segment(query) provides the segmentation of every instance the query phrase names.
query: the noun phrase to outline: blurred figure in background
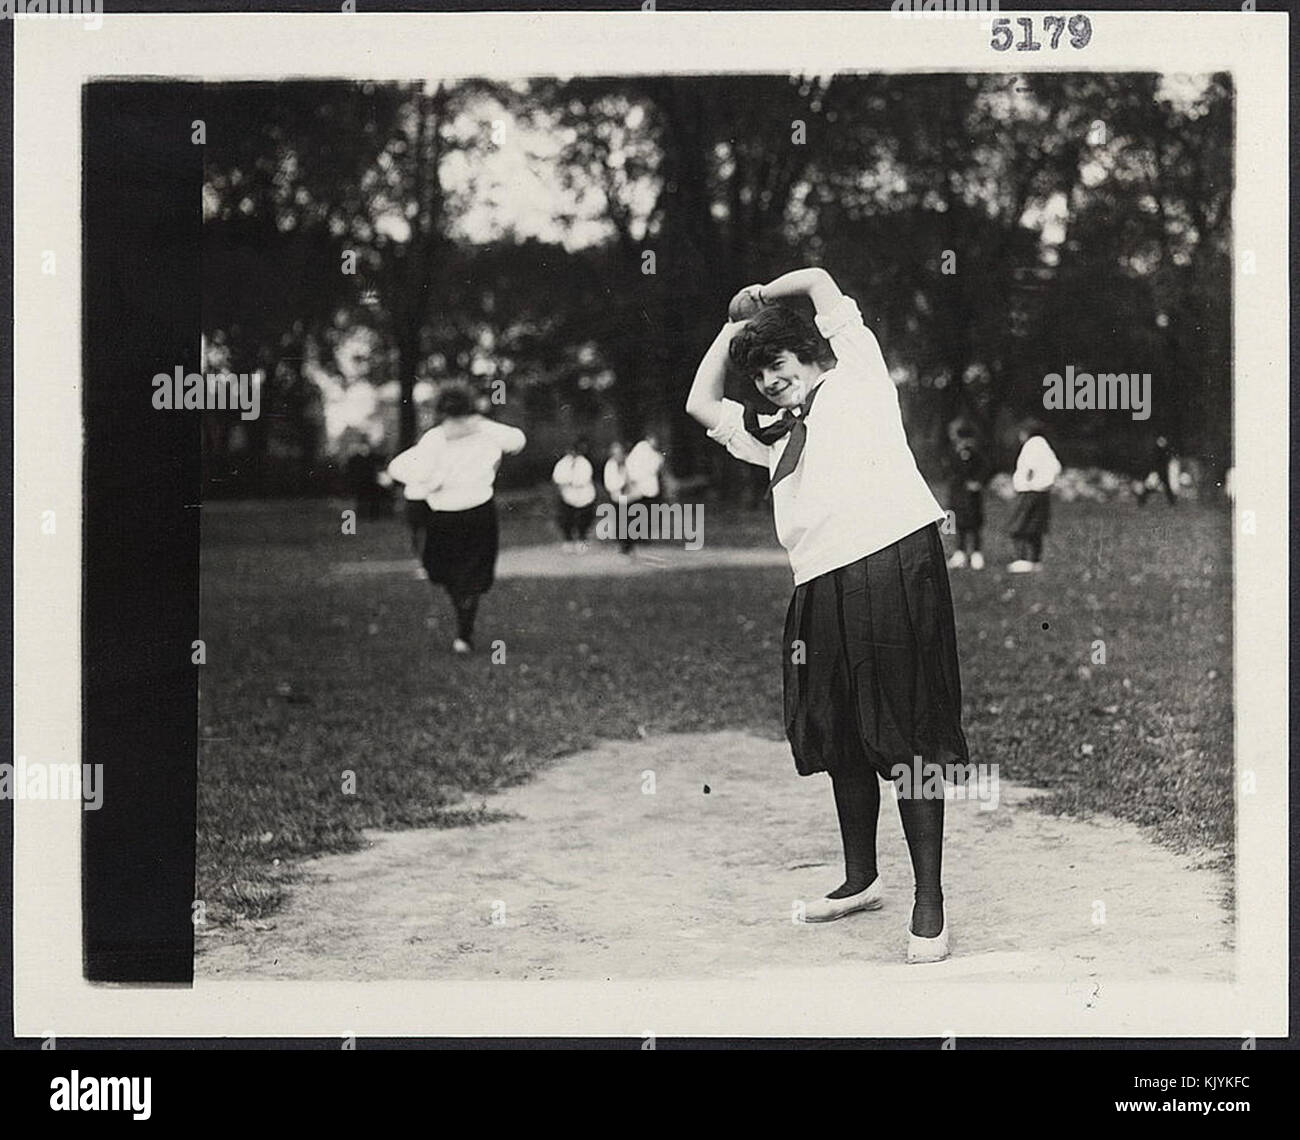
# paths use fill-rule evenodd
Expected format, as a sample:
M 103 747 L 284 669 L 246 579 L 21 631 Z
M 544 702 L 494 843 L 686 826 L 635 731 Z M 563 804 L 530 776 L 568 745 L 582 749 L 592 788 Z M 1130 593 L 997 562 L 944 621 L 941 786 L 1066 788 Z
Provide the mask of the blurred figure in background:
M 1138 505 L 1144 505 L 1149 494 L 1154 490 L 1162 489 L 1170 507 L 1176 506 L 1177 498 L 1174 488 L 1179 480 L 1178 461 L 1170 445 L 1168 438 L 1162 434 L 1157 436 L 1152 446 L 1148 474 L 1137 490 Z
M 374 451 L 368 441 L 361 444 L 349 457 L 345 465 L 345 475 L 350 492 L 355 502 L 358 518 L 373 519 L 388 517 L 392 514 L 391 481 L 384 472 L 384 457 Z
M 627 463 L 627 455 L 622 444 L 614 441 L 610 446 L 603 473 L 604 487 L 612 502 L 616 507 L 625 502 L 630 506 L 633 501 L 629 493 L 632 486 Z M 619 552 L 629 556 L 633 549 L 633 541 L 625 533 L 619 537 Z
M 653 504 L 661 499 L 661 476 L 665 460 L 659 449 L 657 436 L 651 433 L 636 444 L 627 455 L 627 471 L 630 482 L 629 499 Z
M 429 510 L 422 559 L 430 583 L 446 590 L 455 612 L 456 637 L 451 648 L 460 655 L 472 651 L 474 626 L 480 599 L 493 585 L 499 540 L 494 484 L 502 456 L 520 453 L 527 439 L 520 429 L 488 419 L 478 413 L 469 387 L 451 383 L 438 394 L 435 408 L 441 421 L 414 446 L 396 457 L 387 469 L 393 480 L 425 490 Z
M 579 437 L 557 462 L 552 473 L 552 481 L 557 489 L 559 500 L 559 524 L 563 537 L 563 548 L 567 551 L 586 551 L 587 538 L 595 516 L 595 502 L 597 495 L 592 464 L 586 456 L 587 441 Z
M 950 479 L 948 495 L 948 505 L 954 516 L 958 548 L 947 561 L 950 568 L 963 568 L 968 565 L 974 570 L 984 570 L 985 562 L 981 547 L 981 536 L 984 519 L 983 494 L 991 473 L 991 467 L 974 435 L 958 432 L 953 437 L 953 449 L 950 460 Z
M 1044 427 L 1040 422 L 1030 420 L 1019 431 L 1021 446 L 1012 480 L 1012 487 L 1019 494 L 1008 530 L 1016 544 L 1016 558 L 1006 567 L 1010 573 L 1022 573 L 1041 569 L 1043 538 L 1048 529 L 1051 505 L 1050 490 L 1062 469 L 1060 462 L 1044 435 Z

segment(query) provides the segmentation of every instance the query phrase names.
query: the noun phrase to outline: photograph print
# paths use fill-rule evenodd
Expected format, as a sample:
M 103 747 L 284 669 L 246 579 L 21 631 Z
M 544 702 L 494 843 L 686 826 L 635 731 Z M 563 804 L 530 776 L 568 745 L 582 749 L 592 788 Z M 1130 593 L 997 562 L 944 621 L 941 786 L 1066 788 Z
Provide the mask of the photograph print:
M 204 88 L 203 374 L 237 377 L 243 411 L 207 411 L 203 432 L 202 637 L 216 651 L 201 673 L 198 883 L 209 921 L 197 930 L 197 973 L 214 977 L 559 979 L 714 977 L 967 959 L 991 974 L 1034 979 L 1232 977 L 1232 78 L 1227 74 L 795 74 L 398 82 L 214 84 Z
M 1284 529 L 1285 383 L 1263 369 L 1286 324 L 1258 298 L 1286 260 L 1260 233 L 1283 199 L 1267 168 L 1274 72 L 1255 34 L 1223 53 L 1154 33 L 1191 27 L 1174 15 L 1073 14 L 935 22 L 841 14 L 853 51 L 835 49 L 830 15 L 807 13 L 808 45 L 781 51 L 792 25 L 759 14 L 659 15 L 522 25 L 501 14 L 446 22 L 358 16 L 375 51 L 347 64 L 335 17 L 239 18 L 206 65 L 143 40 L 137 68 L 78 67 L 84 210 L 82 742 L 104 802 L 79 814 L 84 980 L 101 1001 L 131 999 L 99 983 L 178 984 L 176 1023 L 229 1033 L 708 1034 L 875 1037 L 1224 1035 L 1237 1041 L 1285 1022 L 1285 859 L 1284 586 L 1275 538 Z M 251 32 L 283 46 L 304 20 L 329 30 L 301 66 L 238 63 Z M 626 58 L 592 56 L 588 27 L 630 44 L 634 26 L 664 30 Z M 438 28 L 447 38 L 422 72 L 413 49 Z

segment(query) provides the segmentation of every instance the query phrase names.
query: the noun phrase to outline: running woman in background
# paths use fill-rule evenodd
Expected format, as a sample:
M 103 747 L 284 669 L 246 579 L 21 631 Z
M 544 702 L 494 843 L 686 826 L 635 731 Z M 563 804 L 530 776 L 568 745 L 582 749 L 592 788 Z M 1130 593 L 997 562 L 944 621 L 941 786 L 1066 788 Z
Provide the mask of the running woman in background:
M 951 473 L 948 495 L 948 507 L 953 513 L 958 546 L 948 561 L 949 568 L 963 568 L 969 565 L 972 570 L 983 570 L 985 566 L 981 538 L 984 521 L 984 488 L 991 474 L 990 466 L 974 439 L 967 435 L 960 435 L 955 439 L 951 462 Z
M 586 551 L 587 538 L 595 516 L 595 502 L 597 495 L 592 465 L 586 457 L 587 441 L 579 437 L 557 462 L 552 472 L 552 481 L 558 491 L 559 505 L 559 522 L 565 551 Z
M 1006 567 L 1010 573 L 1041 571 L 1043 539 L 1050 524 L 1051 502 L 1050 490 L 1063 469 L 1060 462 L 1044 435 L 1044 426 L 1031 419 L 1019 431 L 1021 446 L 1012 480 L 1013 490 L 1017 492 L 1017 501 L 1009 526 L 1009 532 L 1016 544 L 1016 558 Z
M 622 444 L 614 441 L 610 446 L 608 456 L 603 473 L 603 483 L 612 503 L 617 507 L 622 502 L 626 501 L 629 507 L 636 501 L 632 494 L 633 486 L 627 463 L 627 455 Z M 619 536 L 619 551 L 625 555 L 631 555 L 633 551 L 634 541 L 626 534 Z M 624 517 L 623 512 L 619 512 L 619 517 Z
M 455 612 L 456 636 L 451 648 L 460 655 L 472 652 L 476 616 L 481 598 L 493 585 L 499 541 L 498 520 L 493 486 L 502 457 L 522 451 L 527 439 L 520 429 L 488 419 L 476 411 L 472 392 L 460 383 L 447 385 L 437 396 L 436 407 L 440 422 L 413 447 L 398 455 L 389 466 L 388 472 L 396 482 L 425 488 L 428 513 L 422 561 L 430 582 L 446 591 Z
M 1138 506 L 1143 506 L 1152 490 L 1162 490 L 1168 503 L 1172 507 L 1177 505 L 1177 497 L 1175 489 L 1179 480 L 1177 459 L 1166 435 L 1158 435 L 1153 442 L 1150 453 L 1148 474 L 1137 490 Z
M 665 460 L 659 449 L 657 435 L 649 434 L 632 447 L 626 461 L 629 484 L 629 498 L 649 505 L 661 500 L 661 476 Z

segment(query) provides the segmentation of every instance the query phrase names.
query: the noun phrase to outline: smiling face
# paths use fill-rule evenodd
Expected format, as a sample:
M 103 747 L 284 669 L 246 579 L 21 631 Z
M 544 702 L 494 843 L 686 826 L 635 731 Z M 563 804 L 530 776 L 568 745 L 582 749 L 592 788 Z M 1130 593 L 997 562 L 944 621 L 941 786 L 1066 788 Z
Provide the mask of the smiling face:
M 735 368 L 752 382 L 759 394 L 776 406 L 785 409 L 793 408 L 804 402 L 826 368 L 834 366 L 834 358 L 812 322 L 796 310 L 778 304 L 765 307 L 735 332 L 728 348 L 729 359 Z
M 802 361 L 791 351 L 783 350 L 774 357 L 771 365 L 763 367 L 754 382 L 757 391 L 773 404 L 782 408 L 794 408 L 804 402 L 821 373 L 821 366 L 815 361 Z

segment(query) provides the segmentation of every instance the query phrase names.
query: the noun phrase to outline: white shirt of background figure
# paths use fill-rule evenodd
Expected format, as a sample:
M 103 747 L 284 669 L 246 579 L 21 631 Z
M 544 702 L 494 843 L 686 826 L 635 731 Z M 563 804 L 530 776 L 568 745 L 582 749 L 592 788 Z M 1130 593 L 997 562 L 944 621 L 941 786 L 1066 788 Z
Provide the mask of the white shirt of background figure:
M 395 457 L 388 467 L 388 473 L 394 480 L 426 492 L 425 501 L 434 511 L 464 511 L 483 504 L 493 497 L 495 478 L 502 456 L 520 453 L 526 444 L 526 436 L 521 429 L 474 414 L 469 416 L 450 418 L 424 434 L 418 443 Z
M 1062 470 L 1062 465 L 1045 438 L 1040 435 L 1035 435 L 1026 440 L 1020 451 L 1012 480 L 1013 490 L 1017 492 L 1049 491 Z
M 628 454 L 626 462 L 628 485 L 626 493 L 632 498 L 657 498 L 660 493 L 660 476 L 664 463 L 664 457 L 657 449 L 655 436 L 649 436 L 637 443 Z
M 626 495 L 630 483 L 626 463 L 626 454 L 621 444 L 616 443 L 610 446 L 609 456 L 603 470 L 603 480 L 606 491 L 612 500 L 617 501 Z
M 585 508 L 596 500 L 596 488 L 594 482 L 594 473 L 590 463 L 584 456 L 567 454 L 559 459 L 552 472 L 552 482 L 557 486 L 562 501 L 567 505 L 574 508 Z

